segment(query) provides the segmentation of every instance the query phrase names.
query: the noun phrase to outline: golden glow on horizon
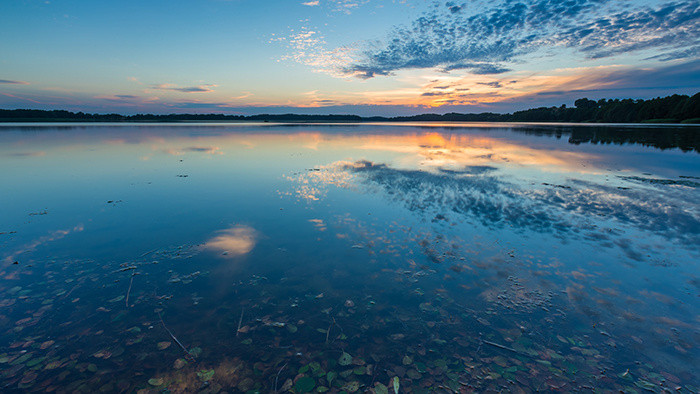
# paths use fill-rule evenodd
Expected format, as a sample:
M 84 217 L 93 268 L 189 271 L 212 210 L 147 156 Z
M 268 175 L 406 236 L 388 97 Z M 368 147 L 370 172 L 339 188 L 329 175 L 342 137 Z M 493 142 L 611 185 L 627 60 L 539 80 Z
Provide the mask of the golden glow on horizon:
M 136 90 L 126 89 L 119 94 L 94 94 L 91 99 L 107 102 L 116 108 L 143 106 L 145 111 L 152 106 L 171 107 L 173 111 L 200 108 L 205 112 L 219 112 L 234 108 L 279 107 L 318 108 L 333 106 L 399 106 L 428 109 L 446 106 L 472 106 L 483 107 L 486 111 L 491 104 L 523 100 L 554 92 L 603 89 L 614 87 L 615 82 L 605 78 L 613 73 L 626 70 L 627 66 L 611 65 L 592 67 L 565 68 L 539 72 L 521 71 L 495 75 L 478 75 L 453 71 L 449 74 L 419 70 L 399 71 L 392 80 L 380 76 L 368 81 L 359 81 L 353 78 L 346 78 L 347 84 L 341 89 L 328 90 L 318 89 L 301 92 L 296 92 L 284 86 L 243 90 L 233 89 L 225 83 L 204 85 L 184 88 L 171 84 L 164 84 L 147 87 L 142 83 L 129 78 L 130 83 L 135 83 Z M 184 93 L 183 89 L 195 90 Z
M 615 82 L 607 81 L 604 77 L 616 71 L 623 70 L 623 66 L 614 65 L 594 67 L 557 69 L 545 73 L 513 72 L 503 75 L 476 75 L 467 73 L 463 75 L 425 74 L 425 72 L 410 71 L 397 78 L 403 87 L 387 89 L 374 89 L 356 90 L 325 92 L 319 89 L 300 93 L 294 98 L 280 99 L 270 97 L 269 101 L 260 96 L 256 96 L 259 101 L 246 103 L 239 100 L 230 103 L 230 107 L 283 106 L 306 108 L 320 108 L 330 106 L 345 106 L 361 105 L 380 106 L 385 105 L 421 108 L 437 108 L 447 105 L 467 105 L 487 107 L 491 104 L 527 98 L 550 92 L 600 89 L 613 86 Z M 365 88 L 367 84 L 377 85 L 381 83 L 372 81 L 360 86 Z M 241 95 L 240 99 L 248 98 Z
M 315 150 L 347 151 L 356 159 L 360 159 L 357 151 L 368 150 L 402 154 L 397 159 L 399 164 L 412 168 L 417 166 L 427 168 L 445 168 L 458 169 L 470 166 L 503 165 L 513 168 L 537 167 L 541 170 L 557 173 L 562 172 L 572 172 L 593 174 L 602 172 L 595 164 L 599 158 L 593 154 L 532 147 L 524 145 L 516 140 L 480 135 L 432 131 L 422 133 L 404 134 L 375 134 L 371 135 L 331 134 L 301 132 L 293 134 L 227 134 L 216 136 L 205 136 L 184 141 L 155 137 L 142 143 L 150 145 L 152 151 L 174 155 L 195 154 L 204 154 L 214 156 L 224 155 L 243 149 L 252 149 L 261 145 L 276 151 L 287 151 L 293 147 Z M 441 123 L 434 123 L 429 126 L 440 127 Z
M 588 163 L 595 162 L 596 156 L 589 154 L 556 150 L 537 149 L 500 139 L 469 135 L 445 135 L 435 132 L 418 135 L 371 136 L 364 139 L 365 143 L 359 148 L 398 152 L 410 155 L 407 159 L 409 164 L 414 161 L 421 166 L 436 168 L 449 168 L 456 169 L 472 166 L 479 166 L 499 164 L 505 164 L 524 167 L 529 166 L 536 166 L 541 169 L 552 172 L 564 172 L 597 173 L 597 169 L 590 167 L 581 167 L 582 162 Z

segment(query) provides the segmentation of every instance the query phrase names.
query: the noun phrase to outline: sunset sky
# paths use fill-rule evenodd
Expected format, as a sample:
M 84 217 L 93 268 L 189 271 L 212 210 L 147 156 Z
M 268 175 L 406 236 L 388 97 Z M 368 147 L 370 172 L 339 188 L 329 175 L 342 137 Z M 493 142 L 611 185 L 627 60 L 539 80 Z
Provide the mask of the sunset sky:
M 575 98 L 647 98 L 677 93 L 690 95 L 700 91 L 700 3 L 696 0 L 661 1 L 651 0 L 473 0 L 451 1 L 401 0 L 138 0 L 105 1 L 87 0 L 7 0 L 0 3 L 0 108 L 66 109 L 71 111 L 134 113 L 352 113 L 362 115 L 390 115 L 435 112 L 504 112 L 546 105 L 572 105 Z

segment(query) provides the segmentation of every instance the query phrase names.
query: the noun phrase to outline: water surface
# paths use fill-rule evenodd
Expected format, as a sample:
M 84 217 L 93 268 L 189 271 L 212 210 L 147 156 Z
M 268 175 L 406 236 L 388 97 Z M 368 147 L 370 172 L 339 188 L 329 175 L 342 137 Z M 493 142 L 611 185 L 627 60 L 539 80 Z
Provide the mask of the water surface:
M 191 392 L 354 391 L 401 392 L 667 391 L 698 392 L 700 259 L 700 128 L 678 127 L 475 124 L 289 125 L 265 124 L 8 125 L 0 127 L 0 356 L 0 385 L 3 391 L 68 392 Z

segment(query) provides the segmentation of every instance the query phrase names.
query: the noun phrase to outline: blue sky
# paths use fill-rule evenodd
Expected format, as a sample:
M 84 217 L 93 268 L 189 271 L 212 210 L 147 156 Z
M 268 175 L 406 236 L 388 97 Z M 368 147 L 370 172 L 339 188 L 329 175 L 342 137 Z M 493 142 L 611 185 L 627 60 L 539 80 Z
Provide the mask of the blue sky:
M 387 115 L 432 112 L 503 112 L 543 105 L 571 104 L 576 98 L 647 98 L 676 93 L 693 94 L 700 91 L 700 6 L 698 1 L 527 0 L 451 1 L 401 0 L 230 0 L 162 1 L 12 0 L 0 5 L 0 108 L 64 109 L 89 112 L 150 113 L 194 112 L 252 113 L 355 113 L 363 115 Z

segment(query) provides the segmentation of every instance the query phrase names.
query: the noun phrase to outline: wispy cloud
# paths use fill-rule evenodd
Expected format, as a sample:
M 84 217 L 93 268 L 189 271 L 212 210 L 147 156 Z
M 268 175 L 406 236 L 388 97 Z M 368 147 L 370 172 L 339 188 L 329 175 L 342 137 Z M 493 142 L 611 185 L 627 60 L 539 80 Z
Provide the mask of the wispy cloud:
M 292 31 L 290 35 L 286 37 L 274 37 L 271 42 L 284 42 L 292 53 L 283 57 L 283 60 L 292 60 L 312 67 L 315 71 L 325 73 L 339 77 L 347 77 L 347 73 L 343 70 L 346 66 L 354 61 L 354 55 L 357 49 L 349 46 L 335 48 L 331 50 L 327 49 L 327 43 L 324 36 L 317 30 L 304 25 L 299 31 Z
M 25 85 L 29 85 L 29 83 L 24 81 L 9 80 L 1 79 L 0 80 L 0 84 L 10 84 Z
M 355 9 L 365 4 L 369 3 L 369 0 L 325 0 L 323 3 L 325 5 L 330 8 L 330 10 L 337 12 L 341 12 L 349 14 Z M 322 5 L 322 2 L 319 0 L 310 0 L 301 3 L 302 5 L 307 6 L 318 6 Z
M 19 96 L 8 93 L 0 93 L 1 95 L 12 98 L 20 100 L 27 101 L 37 104 L 40 102 L 29 98 Z
M 115 94 L 113 95 L 102 95 L 94 96 L 94 99 L 102 100 L 106 100 L 114 105 L 139 105 L 158 102 L 160 99 L 157 97 L 151 96 L 147 97 L 135 95 L 125 94 Z
M 330 0 L 331 5 L 334 11 L 339 11 L 344 13 L 349 14 L 355 9 L 369 2 L 369 0 Z
M 150 89 L 161 90 L 174 91 L 186 93 L 202 93 L 211 92 L 215 91 L 211 88 L 218 86 L 214 84 L 209 84 L 187 87 L 180 87 L 174 84 L 159 84 L 157 85 L 153 85 Z
M 502 83 L 498 81 L 493 81 L 495 82 L 478 82 L 477 84 L 491 87 L 492 88 L 499 88 L 503 87 Z
M 186 109 L 207 109 L 228 108 L 232 107 L 232 104 L 227 102 L 214 102 L 192 101 L 184 101 L 180 102 L 171 102 L 167 103 L 167 107 Z
M 232 97 L 232 99 L 237 100 L 241 100 L 250 97 L 254 95 L 252 92 L 242 92 L 242 94 L 238 96 Z
M 46 152 L 44 151 L 35 151 L 33 152 L 18 152 L 7 154 L 7 156 L 16 157 L 41 157 L 46 156 Z

